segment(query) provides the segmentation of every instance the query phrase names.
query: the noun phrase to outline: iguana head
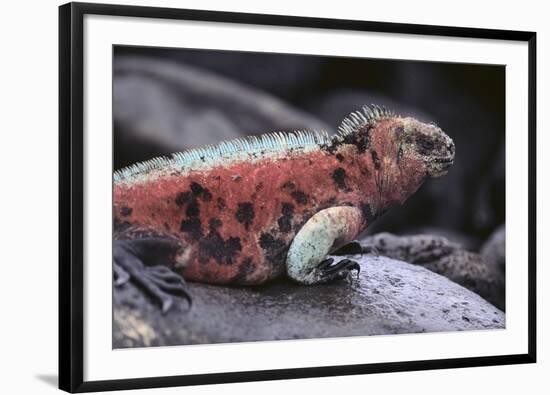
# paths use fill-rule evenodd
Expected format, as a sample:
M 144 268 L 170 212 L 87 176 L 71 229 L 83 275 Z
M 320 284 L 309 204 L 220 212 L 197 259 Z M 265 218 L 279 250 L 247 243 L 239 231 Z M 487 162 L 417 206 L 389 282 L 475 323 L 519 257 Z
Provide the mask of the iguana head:
M 362 112 L 357 111 L 352 113 L 344 119 L 335 138 L 336 144 L 345 147 L 354 147 L 358 156 L 358 163 L 361 163 L 365 183 L 374 186 L 378 207 L 387 207 L 396 203 L 402 203 L 417 190 L 427 177 L 435 178 L 446 174 L 454 160 L 455 150 L 453 141 L 435 124 L 421 122 L 411 117 L 401 117 L 379 106 L 373 105 L 368 107 L 364 107 Z
M 439 177 L 446 174 L 449 168 L 453 164 L 455 152 L 454 141 L 447 135 L 436 125 L 431 123 L 427 124 L 410 117 L 406 118 L 396 119 L 397 127 L 396 143 L 398 160 L 405 161 L 409 160 L 420 161 L 424 164 L 427 176 L 434 178 Z M 402 130 L 399 125 L 402 124 Z
M 349 143 L 355 145 L 359 153 L 367 157 L 375 170 L 383 170 L 388 174 L 394 170 L 401 174 L 409 173 L 417 175 L 432 177 L 438 177 L 446 174 L 454 160 L 455 148 L 452 139 L 433 123 L 423 123 L 411 117 L 402 117 L 382 107 L 373 105 L 363 107 L 363 111 L 353 112 L 343 120 L 336 138 L 337 143 Z

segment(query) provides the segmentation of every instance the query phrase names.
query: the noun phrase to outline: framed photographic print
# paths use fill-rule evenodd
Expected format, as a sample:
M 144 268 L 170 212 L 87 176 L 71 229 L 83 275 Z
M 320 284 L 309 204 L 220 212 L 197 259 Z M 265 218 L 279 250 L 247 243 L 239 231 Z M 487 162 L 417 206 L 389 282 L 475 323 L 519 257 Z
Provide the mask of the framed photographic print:
M 74 392 L 282 379 L 536 362 L 536 244 L 535 163 L 536 33 L 527 32 L 98 4 L 70 3 L 59 8 L 60 153 L 59 388 Z

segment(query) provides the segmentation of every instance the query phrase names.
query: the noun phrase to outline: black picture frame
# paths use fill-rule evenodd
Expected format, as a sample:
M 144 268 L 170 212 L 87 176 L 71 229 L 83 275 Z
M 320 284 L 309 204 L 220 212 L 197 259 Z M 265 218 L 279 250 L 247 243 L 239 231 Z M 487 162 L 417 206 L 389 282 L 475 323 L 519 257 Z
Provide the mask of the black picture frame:
M 59 388 L 71 392 L 81 392 L 255 381 L 391 372 L 529 363 L 536 362 L 536 33 L 532 32 L 390 23 L 228 12 L 84 3 L 69 3 L 59 7 Z M 84 381 L 83 372 L 83 234 L 84 230 L 83 213 L 83 143 L 83 19 L 87 14 L 199 21 L 224 22 L 291 27 L 300 27 L 469 38 L 520 41 L 528 43 L 528 205 L 529 252 L 528 257 L 528 352 L 524 354 L 382 363 L 225 373 L 154 377 L 100 381 Z

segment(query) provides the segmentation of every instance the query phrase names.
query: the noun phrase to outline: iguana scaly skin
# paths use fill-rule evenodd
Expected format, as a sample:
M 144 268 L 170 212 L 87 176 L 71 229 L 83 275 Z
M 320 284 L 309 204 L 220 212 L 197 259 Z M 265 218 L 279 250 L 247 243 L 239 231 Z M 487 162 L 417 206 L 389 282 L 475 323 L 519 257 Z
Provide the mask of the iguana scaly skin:
M 164 265 L 188 280 L 219 284 L 260 284 L 285 274 L 300 283 L 314 284 L 345 277 L 357 265 L 349 259 L 333 264 L 325 259 L 327 254 L 350 242 L 372 222 L 393 205 L 402 204 L 429 177 L 437 177 L 446 173 L 454 158 L 454 143 L 437 125 L 420 122 L 413 118 L 398 116 L 378 106 L 370 106 L 351 114 L 344 120 L 335 136 L 314 132 L 275 133 L 238 139 L 155 159 L 117 171 L 114 175 L 115 266 L 120 283 L 133 276 L 153 293 L 175 290 L 182 285 L 168 270 L 154 265 Z M 163 308 L 169 307 L 168 299 L 161 297 Z

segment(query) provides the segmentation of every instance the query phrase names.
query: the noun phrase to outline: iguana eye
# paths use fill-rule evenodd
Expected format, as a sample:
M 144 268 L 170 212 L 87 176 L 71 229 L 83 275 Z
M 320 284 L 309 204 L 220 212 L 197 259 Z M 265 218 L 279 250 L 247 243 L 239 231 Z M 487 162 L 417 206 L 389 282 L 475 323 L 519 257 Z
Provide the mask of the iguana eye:
M 436 145 L 434 139 L 431 137 L 423 134 L 419 134 L 416 138 L 415 142 L 418 148 L 419 153 L 423 155 L 430 155 L 434 149 Z

